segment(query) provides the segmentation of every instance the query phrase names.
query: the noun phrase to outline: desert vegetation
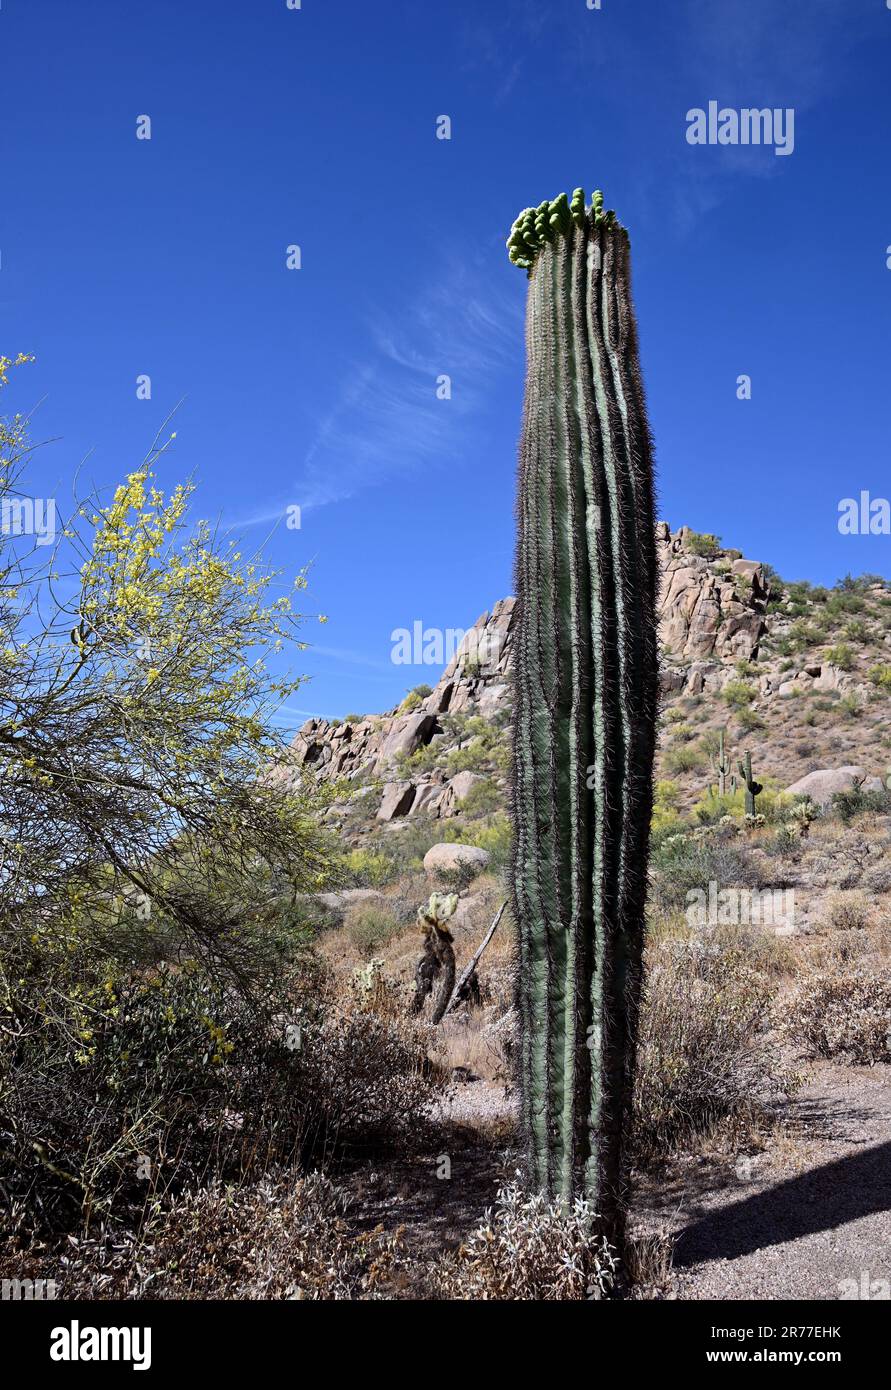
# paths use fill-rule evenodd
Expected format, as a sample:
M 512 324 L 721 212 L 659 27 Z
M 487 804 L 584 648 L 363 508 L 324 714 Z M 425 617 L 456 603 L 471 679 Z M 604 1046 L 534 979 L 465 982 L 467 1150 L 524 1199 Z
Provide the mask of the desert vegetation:
M 0 1204 L 0 1274 L 9 1279 L 52 1277 L 64 1298 L 589 1299 L 675 1295 L 671 1242 L 691 1170 L 725 1195 L 754 1164 L 778 1181 L 812 1159 L 811 1097 L 870 1078 L 879 1095 L 891 1058 L 887 896 L 891 889 L 891 816 L 884 651 L 891 601 L 876 575 L 817 589 L 768 573 L 765 627 L 757 651 L 716 661 L 698 690 L 692 662 L 660 697 L 653 787 L 613 816 L 602 850 L 649 843 L 647 874 L 634 882 L 640 1011 L 625 1021 L 637 1064 L 609 1082 L 622 1101 L 619 1213 L 611 1219 L 550 1066 L 550 1092 L 528 1027 L 554 1007 L 529 965 L 563 919 L 537 897 L 528 865 L 549 864 L 573 912 L 589 911 L 570 849 L 570 801 L 552 803 L 561 835 L 543 839 L 528 815 L 514 839 L 518 778 L 535 779 L 532 706 L 517 697 L 516 660 L 540 660 L 541 643 L 499 607 L 507 653 L 410 690 L 387 716 L 352 715 L 288 743 L 270 716 L 302 681 L 269 674 L 278 643 L 300 652 L 305 575 L 283 589 L 262 562 L 201 524 L 190 484 L 164 496 L 152 474 L 174 446 L 168 432 L 117 488 L 74 504 L 51 552 L 4 533 L 0 567 Z M 26 421 L 11 416 L 0 431 L 0 499 L 24 493 L 31 450 Z M 589 1014 L 542 1032 L 585 1080 L 583 1108 L 603 1089 L 585 1043 Z M 608 744 L 565 742 L 569 725 L 550 727 L 555 761 L 571 784 Z M 709 535 L 683 551 L 721 575 L 733 561 Z M 325 750 L 366 740 L 368 753 L 326 772 Z M 819 796 L 788 789 L 824 768 L 834 777 Z M 565 225 L 545 255 L 572 264 Z M 578 671 L 577 691 L 597 689 L 597 670 Z M 622 709 L 602 704 L 602 719 L 619 729 Z M 541 1105 L 566 1122 L 542 1132 Z M 0 381 L 29 367 L 3 358 Z M 622 238 L 594 212 L 596 235 Z

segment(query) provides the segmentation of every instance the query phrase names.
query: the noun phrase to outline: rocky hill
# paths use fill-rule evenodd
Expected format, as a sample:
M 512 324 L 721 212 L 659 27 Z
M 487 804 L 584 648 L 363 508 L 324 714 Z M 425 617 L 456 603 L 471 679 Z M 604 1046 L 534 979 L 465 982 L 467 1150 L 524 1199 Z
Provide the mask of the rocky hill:
M 679 800 L 688 806 L 707 786 L 714 760 L 714 731 L 724 728 L 733 757 L 745 746 L 754 750 L 756 773 L 782 787 L 811 775 L 808 791 L 823 790 L 812 774 L 842 768 L 832 784 L 834 790 L 868 774 L 884 776 L 889 753 L 884 721 L 884 692 L 891 681 L 891 596 L 883 580 L 869 577 L 829 590 L 782 582 L 770 568 L 685 527 L 673 533 L 664 521 L 656 529 L 662 579 L 659 608 L 664 729 L 659 776 L 675 780 Z M 493 779 L 503 789 L 510 706 L 515 599 L 505 597 L 475 622 L 433 688 L 419 687 L 389 713 L 344 721 L 308 720 L 292 742 L 294 764 L 319 781 L 338 784 L 338 801 L 362 801 L 378 822 L 391 823 L 413 818 L 446 819 L 458 815 L 476 785 Z M 477 759 L 461 752 L 479 744 Z

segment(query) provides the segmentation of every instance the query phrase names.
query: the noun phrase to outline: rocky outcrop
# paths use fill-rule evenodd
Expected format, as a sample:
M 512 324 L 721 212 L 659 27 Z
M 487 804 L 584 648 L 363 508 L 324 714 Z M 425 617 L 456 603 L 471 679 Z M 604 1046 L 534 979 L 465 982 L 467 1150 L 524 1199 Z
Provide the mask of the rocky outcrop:
M 421 814 L 434 818 L 454 816 L 473 786 L 482 779 L 475 773 L 463 770 L 449 780 L 440 769 L 406 780 L 392 777 L 402 761 L 443 734 L 443 720 L 452 715 L 479 715 L 488 719 L 509 708 L 515 598 L 507 598 L 497 603 L 466 632 L 435 687 L 418 710 L 340 723 L 311 718 L 303 725 L 290 746 L 294 766 L 321 781 L 349 783 L 374 777 L 385 783 L 377 818 L 385 822 Z
M 296 767 L 323 781 L 356 785 L 356 793 L 371 779 L 383 785 L 377 819 L 389 823 L 423 815 L 437 820 L 454 816 L 479 778 L 474 772 L 461 772 L 449 779 L 441 768 L 405 776 L 405 759 L 434 741 L 447 740 L 450 716 L 478 715 L 488 719 L 509 716 L 516 599 L 507 597 L 481 616 L 463 638 L 429 695 L 414 709 L 343 724 L 312 718 L 299 730 L 291 749 Z M 661 678 L 663 694 L 715 692 L 735 676 L 734 662 L 755 658 L 767 629 L 766 610 L 768 593 L 761 564 L 717 547 L 707 555 L 688 527 L 672 533 L 666 523 L 658 523 L 657 548 L 662 579 L 659 608 L 660 635 L 663 651 Z M 760 696 L 785 695 L 808 684 L 826 691 L 845 683 L 835 668 L 826 666 L 761 678 Z
M 727 661 L 755 658 L 766 627 L 765 618 L 767 593 L 761 563 L 743 559 L 737 552 L 718 550 L 706 556 L 694 552 L 692 534 L 686 526 L 673 534 L 665 522 L 657 525 L 657 545 L 662 581 L 659 605 L 660 639 L 665 655 L 678 661 L 702 661 L 711 658 Z

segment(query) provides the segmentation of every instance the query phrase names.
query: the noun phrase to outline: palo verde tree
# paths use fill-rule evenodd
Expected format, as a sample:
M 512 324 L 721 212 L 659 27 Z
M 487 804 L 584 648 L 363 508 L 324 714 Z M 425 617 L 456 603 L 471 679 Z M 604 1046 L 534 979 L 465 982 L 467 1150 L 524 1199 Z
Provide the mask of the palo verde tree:
M 508 242 L 511 261 L 528 270 L 527 373 L 519 462 L 516 580 L 519 608 L 515 653 L 512 894 L 520 939 L 518 994 L 522 1119 L 530 1181 L 555 1196 L 585 1195 L 594 1203 L 610 1241 L 622 1248 L 629 1161 L 629 1133 L 638 1021 L 657 700 L 656 563 L 653 467 L 631 296 L 628 235 L 596 192 L 590 207 L 579 189 L 519 215 Z
M 34 539 L 20 523 L 29 448 L 25 421 L 16 416 L 0 426 L 0 499 L 4 519 L 0 556 L 0 949 L 17 937 L 71 942 L 84 929 L 114 941 L 145 923 L 144 936 L 168 930 L 184 955 L 239 972 L 245 963 L 239 930 L 247 912 L 256 912 L 263 884 L 286 895 L 320 886 L 326 857 L 305 797 L 273 772 L 287 752 L 270 716 L 300 684 L 300 678 L 275 680 L 269 670 L 271 653 L 296 639 L 300 621 L 287 591 L 274 597 L 275 576 L 203 523 L 189 524 L 191 484 L 165 495 L 154 485 L 154 468 L 170 441 L 156 442 L 143 464 L 104 501 L 98 494 L 74 506 L 56 535 Z M 0 386 L 12 363 L 0 358 Z

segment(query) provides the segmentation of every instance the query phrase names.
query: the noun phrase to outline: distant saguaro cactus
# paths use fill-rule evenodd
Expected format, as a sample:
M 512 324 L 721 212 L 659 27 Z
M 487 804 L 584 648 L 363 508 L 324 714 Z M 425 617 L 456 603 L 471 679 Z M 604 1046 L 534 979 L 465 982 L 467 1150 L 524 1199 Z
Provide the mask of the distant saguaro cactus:
M 629 1133 L 638 1021 L 657 703 L 656 559 L 653 467 L 630 289 L 628 235 L 596 192 L 590 209 L 581 188 L 519 215 L 508 242 L 511 261 L 528 270 L 527 373 L 519 463 L 516 589 L 519 601 L 514 676 L 512 897 L 519 930 L 518 1002 L 522 1115 L 529 1179 L 552 1195 L 584 1194 L 594 1202 L 608 1237 L 621 1248 L 629 1164 Z
M 725 752 L 725 733 L 723 729 L 719 732 L 719 747 L 718 752 L 713 759 L 713 765 L 718 775 L 718 791 L 720 796 L 725 796 L 727 788 L 727 776 L 731 769 L 731 763 Z
M 744 761 L 738 761 L 738 769 L 746 789 L 745 794 L 745 815 L 754 818 L 756 814 L 756 797 L 763 789 L 763 785 L 754 780 L 752 772 L 752 761 L 751 752 L 746 752 Z

